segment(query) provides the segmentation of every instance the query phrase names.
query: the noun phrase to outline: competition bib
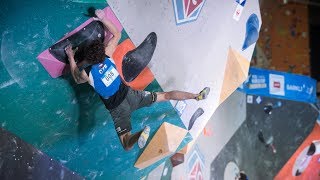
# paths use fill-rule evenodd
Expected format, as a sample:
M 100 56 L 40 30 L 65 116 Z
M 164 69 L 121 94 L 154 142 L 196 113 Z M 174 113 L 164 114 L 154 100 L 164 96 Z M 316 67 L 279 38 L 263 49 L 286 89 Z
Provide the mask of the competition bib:
M 104 83 L 106 87 L 109 87 L 112 83 L 119 75 L 119 74 L 115 68 L 112 65 L 103 75 L 101 79 L 103 83 Z

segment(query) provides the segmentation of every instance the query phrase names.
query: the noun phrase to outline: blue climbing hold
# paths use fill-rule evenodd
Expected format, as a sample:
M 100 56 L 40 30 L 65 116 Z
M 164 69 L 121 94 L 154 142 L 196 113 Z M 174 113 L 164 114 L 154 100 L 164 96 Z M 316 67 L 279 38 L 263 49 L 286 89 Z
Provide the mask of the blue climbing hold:
M 258 30 L 259 28 L 259 20 L 256 14 L 251 14 L 247 21 L 246 26 L 246 33 L 244 43 L 243 42 L 242 50 L 244 50 L 257 41 L 259 36 Z

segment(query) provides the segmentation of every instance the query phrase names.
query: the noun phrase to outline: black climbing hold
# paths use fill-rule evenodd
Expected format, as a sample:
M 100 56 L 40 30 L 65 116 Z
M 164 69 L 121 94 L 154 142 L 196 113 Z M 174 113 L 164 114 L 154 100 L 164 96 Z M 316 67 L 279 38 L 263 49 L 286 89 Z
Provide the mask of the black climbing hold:
M 125 81 L 130 82 L 134 80 L 142 71 L 148 64 L 150 62 L 156 47 L 157 40 L 157 36 L 155 32 L 151 32 L 146 38 L 137 48 L 131 51 L 127 52 L 127 53 L 124 57 L 122 63 L 122 71 L 124 78 Z
M 314 143 L 311 143 L 311 144 L 307 152 L 307 155 L 310 156 L 314 155 L 314 154 L 316 151 L 316 147 Z
M 295 174 L 295 176 L 300 176 L 302 174 L 298 169 Z
M 191 129 L 193 126 L 197 118 L 201 116 L 204 112 L 205 111 L 201 108 L 198 108 L 192 116 L 189 122 L 188 130 L 192 130 Z
M 49 52 L 58 60 L 64 63 L 69 63 L 68 58 L 65 52 L 65 47 L 70 44 L 71 44 L 73 48 L 79 47 L 78 48 L 78 52 L 82 52 L 82 50 L 89 46 L 94 40 L 98 40 L 103 43 L 105 37 L 100 35 L 105 33 L 104 32 L 104 27 L 102 23 L 98 21 L 93 21 L 82 29 L 86 29 L 83 31 L 79 31 L 69 37 L 68 38 L 56 43 L 49 48 Z M 82 60 L 81 57 L 77 58 L 77 53 L 76 55 L 76 59 L 80 61 Z

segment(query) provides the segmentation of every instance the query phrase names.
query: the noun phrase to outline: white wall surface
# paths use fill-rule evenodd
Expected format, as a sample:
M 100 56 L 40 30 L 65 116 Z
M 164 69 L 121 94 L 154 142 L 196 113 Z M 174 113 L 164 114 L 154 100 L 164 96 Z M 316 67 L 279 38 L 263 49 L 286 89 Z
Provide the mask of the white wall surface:
M 248 0 L 245 5 L 239 21 L 233 20 L 233 15 L 238 5 L 235 0 L 226 1 L 210 0 L 206 0 L 197 20 L 180 25 L 176 25 L 172 0 L 120 0 L 108 0 L 108 2 L 135 45 L 139 45 L 150 32 L 156 32 L 158 36 L 158 43 L 152 60 L 149 65 L 157 80 L 160 84 L 164 91 L 177 90 L 182 90 L 197 93 L 206 86 L 210 87 L 211 91 L 207 100 L 198 102 L 196 101 L 187 101 L 187 106 L 181 117 L 187 128 L 192 115 L 198 107 L 202 107 L 205 112 L 196 122 L 190 133 L 195 137 L 200 133 L 219 105 L 220 92 L 223 80 L 228 51 L 230 46 L 242 54 L 247 60 L 251 59 L 254 48 L 254 44 L 242 52 L 241 49 L 245 36 L 246 27 L 245 27 L 247 19 L 252 13 L 256 13 L 259 19 L 261 27 L 261 19 L 258 0 Z

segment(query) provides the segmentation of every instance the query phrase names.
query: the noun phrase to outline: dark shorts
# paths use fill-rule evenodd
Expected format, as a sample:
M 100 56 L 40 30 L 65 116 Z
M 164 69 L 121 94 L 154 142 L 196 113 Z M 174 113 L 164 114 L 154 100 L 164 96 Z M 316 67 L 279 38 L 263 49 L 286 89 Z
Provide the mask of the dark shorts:
M 118 135 L 119 136 L 131 131 L 131 113 L 137 109 L 144 107 L 149 106 L 154 102 L 156 101 L 157 97 L 157 96 L 155 92 L 141 91 L 134 90 L 130 88 L 129 89 L 126 97 L 120 105 L 113 109 L 109 110 L 111 115 L 113 119 L 115 128 Z

